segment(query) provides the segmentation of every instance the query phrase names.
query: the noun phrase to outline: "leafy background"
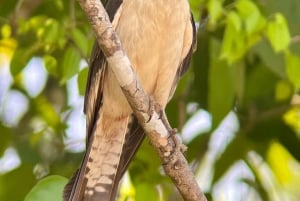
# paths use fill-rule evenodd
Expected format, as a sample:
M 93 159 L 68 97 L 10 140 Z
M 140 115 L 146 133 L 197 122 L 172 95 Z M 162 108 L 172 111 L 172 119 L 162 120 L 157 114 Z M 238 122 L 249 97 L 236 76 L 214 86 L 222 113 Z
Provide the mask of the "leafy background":
M 300 0 L 190 0 L 191 7 L 199 27 L 197 49 L 193 57 L 190 69 L 181 81 L 176 93 L 166 110 L 172 125 L 178 128 L 185 143 L 189 148 L 186 155 L 200 185 L 210 201 L 230 200 L 297 201 L 300 196 L 300 69 Z M 75 0 L 66 1 L 56 0 L 0 0 L 0 175 L 0 200 L 6 201 L 60 200 L 60 194 L 63 186 L 78 166 L 83 155 L 85 128 L 82 107 L 87 71 L 87 65 L 94 37 L 85 17 Z M 119 200 L 155 201 L 182 200 L 170 181 L 162 172 L 159 160 L 146 139 L 122 182 Z

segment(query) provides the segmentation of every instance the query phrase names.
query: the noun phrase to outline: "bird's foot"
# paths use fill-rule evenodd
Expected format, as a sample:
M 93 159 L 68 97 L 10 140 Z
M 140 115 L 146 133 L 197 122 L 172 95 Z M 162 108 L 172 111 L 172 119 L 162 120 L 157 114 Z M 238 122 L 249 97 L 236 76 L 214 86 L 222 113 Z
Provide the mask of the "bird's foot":
M 175 129 L 171 128 L 166 116 L 165 112 L 162 108 L 160 104 L 155 101 L 153 97 L 150 96 L 149 103 L 150 106 L 149 111 L 149 118 L 147 122 L 148 122 L 153 118 L 153 114 L 156 112 L 158 114 L 158 118 L 162 120 L 162 121 L 169 133 L 170 134 L 169 137 L 173 142 L 176 149 L 179 149 L 183 154 L 187 149 L 187 147 L 183 144 L 181 139 L 179 135 L 178 134 L 177 135 L 178 131 L 175 127 Z
M 187 151 L 187 146 L 182 143 L 182 140 L 179 134 L 178 133 L 177 135 L 178 131 L 175 127 L 174 129 L 170 130 L 169 129 L 170 137 L 174 143 L 176 149 L 181 150 L 179 151 L 183 153 Z
M 147 124 L 153 117 L 154 113 L 157 113 L 158 114 L 158 118 L 161 119 L 161 118 L 164 114 L 164 110 L 163 112 L 161 105 L 155 101 L 153 97 L 151 95 L 149 101 L 149 107 L 150 105 L 148 113 L 149 115 L 149 119 L 147 120 Z

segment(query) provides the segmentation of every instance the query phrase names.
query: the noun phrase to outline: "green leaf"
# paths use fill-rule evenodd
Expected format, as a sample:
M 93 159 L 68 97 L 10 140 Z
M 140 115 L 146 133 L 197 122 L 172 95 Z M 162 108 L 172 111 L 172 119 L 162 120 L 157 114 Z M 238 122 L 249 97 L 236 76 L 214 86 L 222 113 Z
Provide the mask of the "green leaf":
M 242 23 L 240 18 L 236 12 L 234 11 L 230 11 L 227 17 L 227 20 L 224 37 L 223 39 L 220 58 L 225 59 L 230 63 L 234 62 L 235 61 L 241 57 L 244 53 L 246 49 L 245 45 L 244 36 L 242 30 Z
M 82 51 L 85 56 L 88 56 L 89 48 L 89 44 L 88 44 L 86 35 L 85 35 L 80 31 L 82 30 L 77 29 L 73 29 L 72 33 L 71 31 L 71 36 L 72 36 L 78 48 Z
M 209 100 L 208 106 L 209 110 L 212 114 L 213 123 L 213 127 L 217 126 L 220 121 L 232 110 L 235 93 L 235 87 L 236 67 L 232 66 L 228 66 L 226 62 L 218 60 L 217 56 L 220 44 L 217 40 L 211 40 L 211 51 L 209 79 L 209 96 L 208 100 Z
M 278 12 L 282 13 L 286 18 L 288 22 L 290 30 L 290 31 L 292 34 L 292 35 L 300 33 L 300 25 L 299 21 L 300 17 L 300 11 L 299 13 L 300 7 L 300 1 L 298 0 L 274 0 L 270 1 L 263 7 L 266 14 L 272 14 Z
M 206 6 L 209 13 L 209 18 L 208 25 L 212 30 L 218 23 L 218 21 L 221 17 L 223 12 L 222 3 L 220 0 L 209 0 Z
M 236 4 L 237 12 L 238 10 L 239 15 L 244 22 L 245 26 L 245 30 L 247 34 L 248 36 L 261 28 L 260 22 L 261 24 L 261 15 L 257 7 L 252 1 L 248 0 L 239 0 Z
M 197 45 L 197 49 L 192 59 L 191 66 L 192 75 L 194 75 L 193 79 L 192 80 L 191 86 L 193 86 L 189 91 L 189 102 L 197 102 L 203 108 L 207 110 L 208 110 L 208 86 L 210 63 L 209 65 L 210 59 L 210 48 L 209 50 L 210 37 L 206 34 L 203 32 L 199 32 L 197 40 L 198 40 Z
M 62 64 L 62 78 L 61 82 L 62 84 L 64 83 L 73 76 L 79 71 L 79 64 L 81 57 L 76 49 L 69 47 L 65 52 Z
M 4 39 L 10 38 L 12 33 L 11 34 L 12 30 L 10 29 L 12 29 L 10 25 L 9 24 L 5 24 L 1 27 L 0 32 L 3 40 Z
M 285 55 L 286 67 L 286 72 L 290 81 L 292 82 L 295 88 L 295 90 L 298 90 L 300 87 L 300 58 L 297 56 L 291 53 L 287 52 Z
M 45 28 L 44 26 L 45 31 L 43 36 L 44 42 L 52 44 L 52 43 L 56 43 L 62 36 L 59 23 L 56 20 L 52 19 L 47 19 L 45 22 Z
M 286 21 L 283 15 L 279 13 L 276 13 L 274 17 L 274 20 L 268 22 L 266 32 L 266 34 L 275 52 L 279 52 L 287 49 L 290 43 L 291 38 L 290 37 L 289 29 L 288 29 Z
M 79 72 L 78 79 L 77 78 L 79 93 L 80 95 L 84 95 L 86 87 L 88 72 L 88 68 L 85 68 Z
M 268 41 L 263 41 L 261 42 L 255 46 L 254 46 L 252 50 L 257 54 L 266 66 L 267 67 L 274 73 L 278 76 L 285 79 L 286 77 L 286 72 L 285 74 L 286 68 L 284 59 L 283 54 L 276 54 L 273 50 L 269 43 L 266 42 Z
M 266 155 L 266 159 L 269 165 L 272 169 L 274 176 L 278 179 L 279 183 L 284 184 L 285 184 L 289 183 L 292 179 L 293 175 L 291 169 L 290 164 L 293 159 L 293 158 L 289 152 L 282 145 L 276 141 L 275 141 L 271 143 Z
M 24 198 L 28 192 L 34 185 L 36 181 L 32 172 L 33 172 L 33 165 L 28 165 L 30 164 L 23 163 L 21 166 L 14 170 L 5 174 L 0 174 L 0 200 L 5 201 L 17 201 L 24 200 Z
M 17 48 L 14 53 L 12 60 L 10 64 L 10 70 L 13 76 L 15 76 L 19 74 L 25 67 L 29 61 L 32 55 L 27 54 L 29 53 L 28 49 Z
M 279 124 L 281 126 L 280 129 L 277 129 L 279 133 L 278 134 L 278 139 L 281 144 L 287 149 L 296 160 L 300 161 L 300 148 L 299 150 L 300 145 L 300 141 L 299 137 L 295 131 L 290 127 L 281 121 L 280 120 L 281 125 Z
M 246 82 L 245 99 L 244 97 L 245 105 L 250 105 L 255 103 L 258 110 L 269 108 L 271 105 L 276 103 L 275 96 L 276 88 L 276 84 L 279 80 L 279 78 L 267 68 L 261 64 L 262 65 L 257 65 L 252 67 L 251 71 L 248 72 L 248 74 Z
M 43 56 L 44 64 L 49 74 L 50 73 L 52 75 L 56 76 L 58 75 L 57 62 L 56 58 L 50 55 L 45 55 Z
M 293 94 L 292 86 L 291 83 L 286 80 L 280 80 L 276 83 L 275 96 L 276 101 L 286 101 L 290 99 Z
M 26 196 L 24 201 L 58 201 L 62 200 L 62 195 L 64 186 L 65 186 L 68 181 L 66 178 L 59 176 L 50 176 L 43 179 L 36 184 Z

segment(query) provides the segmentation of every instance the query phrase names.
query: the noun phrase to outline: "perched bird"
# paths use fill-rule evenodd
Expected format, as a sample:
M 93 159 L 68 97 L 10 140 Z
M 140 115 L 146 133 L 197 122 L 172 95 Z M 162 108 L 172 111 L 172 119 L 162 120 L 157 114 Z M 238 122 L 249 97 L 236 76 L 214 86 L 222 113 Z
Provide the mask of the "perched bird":
M 63 201 L 115 201 L 119 183 L 131 160 L 144 138 L 144 131 L 138 124 L 128 103 L 120 88 L 112 71 L 108 68 L 106 60 L 97 43 L 95 43 L 92 53 L 85 97 L 84 111 L 87 117 L 87 129 L 86 152 L 80 168 L 69 181 L 65 188 L 63 197 Z M 179 78 L 187 69 L 196 42 L 194 21 L 189 6 L 188 0 L 108 0 L 105 6 L 113 25 L 145 91 L 164 109 L 174 92 Z

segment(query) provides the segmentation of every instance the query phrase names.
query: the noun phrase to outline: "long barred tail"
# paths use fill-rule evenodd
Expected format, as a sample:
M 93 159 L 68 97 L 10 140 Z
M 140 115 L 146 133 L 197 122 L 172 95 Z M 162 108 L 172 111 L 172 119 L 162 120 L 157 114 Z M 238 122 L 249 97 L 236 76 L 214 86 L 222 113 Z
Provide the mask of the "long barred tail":
M 89 140 L 89 145 L 80 169 L 75 174 L 68 184 L 66 185 L 64 195 L 64 201 L 90 201 L 94 200 L 101 201 L 107 201 L 114 200 L 115 192 L 112 191 L 119 181 L 115 180 L 125 139 L 125 135 L 128 131 L 127 126 L 129 117 L 116 121 L 112 121 L 108 129 L 110 131 L 115 131 L 112 133 L 107 133 L 104 131 L 100 121 L 99 125 L 95 126 L 94 131 Z
M 144 138 L 144 133 L 137 123 L 135 118 L 133 116 L 129 116 L 121 120 L 115 121 L 111 124 L 109 130 L 114 130 L 113 134 L 107 135 L 101 126 L 97 126 L 89 141 L 89 145 L 80 169 L 75 173 L 65 188 L 63 197 L 65 201 L 114 201 L 115 199 L 118 188 L 119 182 L 127 168 L 130 161 Z

